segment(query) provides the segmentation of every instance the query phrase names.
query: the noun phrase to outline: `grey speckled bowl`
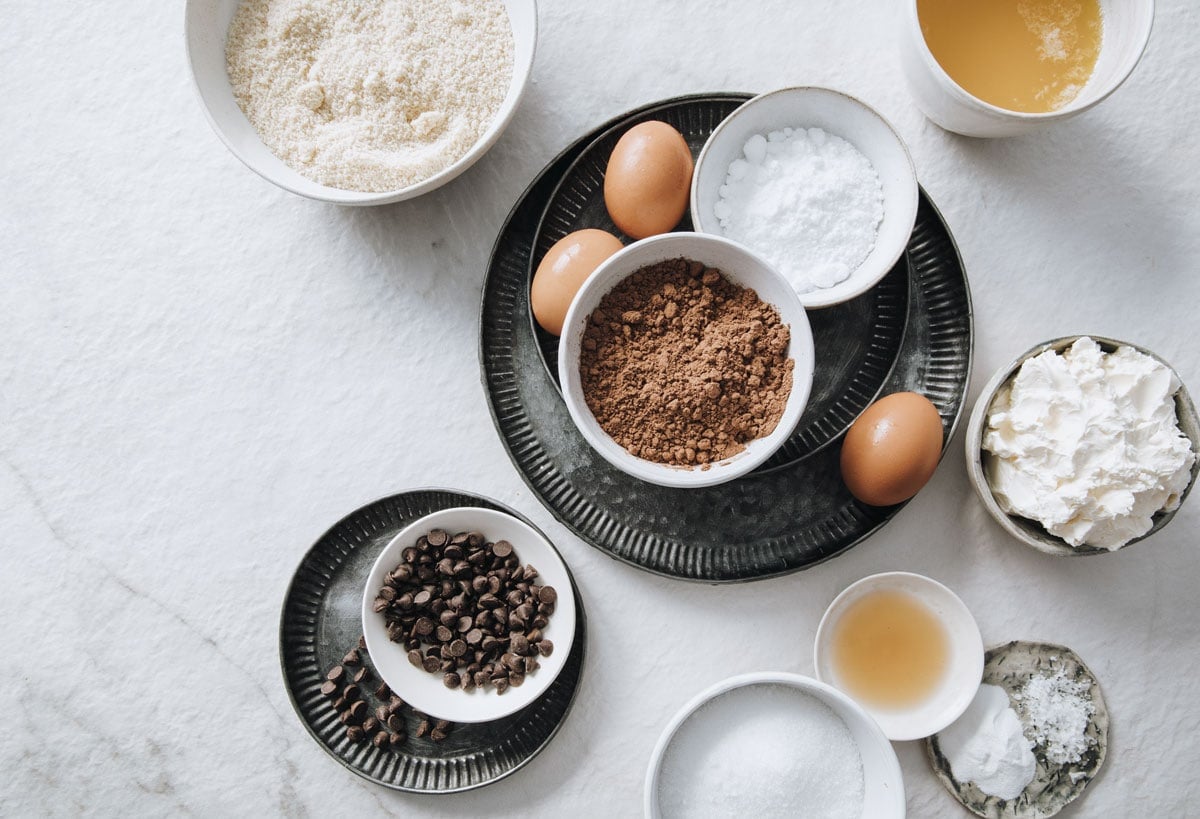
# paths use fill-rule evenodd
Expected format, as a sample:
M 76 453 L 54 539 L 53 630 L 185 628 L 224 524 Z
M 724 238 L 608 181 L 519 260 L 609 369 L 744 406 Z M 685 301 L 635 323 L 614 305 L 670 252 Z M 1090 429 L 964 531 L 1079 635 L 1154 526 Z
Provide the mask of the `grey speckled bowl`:
M 997 371 L 984 387 L 974 406 L 966 432 L 965 449 L 968 476 L 988 512 L 1012 536 L 1026 545 L 1045 553 L 1060 556 L 1075 556 L 1109 553 L 1108 549 L 1084 546 L 1072 547 L 1063 540 L 1050 534 L 1037 522 L 1008 514 L 1002 510 L 992 493 L 983 468 L 991 455 L 982 449 L 982 440 L 986 425 L 988 411 L 999 389 L 1013 377 L 1023 363 L 1047 350 L 1063 351 L 1084 335 L 1074 335 L 1056 339 L 1037 345 Z M 1180 387 L 1175 396 L 1177 417 L 1181 431 L 1189 438 L 1193 451 L 1200 455 L 1200 417 L 1180 378 Z M 1167 525 L 1186 499 L 1200 474 L 1200 456 L 1192 466 L 1191 481 L 1181 497 L 1180 507 L 1173 511 L 1160 511 L 1154 516 L 1152 528 L 1144 535 L 1132 540 L 1120 548 L 1125 548 L 1154 534 Z M 1108 354 L 1122 346 L 1128 346 L 1168 367 L 1179 378 L 1178 373 L 1163 359 L 1148 349 L 1130 343 L 1088 334 Z

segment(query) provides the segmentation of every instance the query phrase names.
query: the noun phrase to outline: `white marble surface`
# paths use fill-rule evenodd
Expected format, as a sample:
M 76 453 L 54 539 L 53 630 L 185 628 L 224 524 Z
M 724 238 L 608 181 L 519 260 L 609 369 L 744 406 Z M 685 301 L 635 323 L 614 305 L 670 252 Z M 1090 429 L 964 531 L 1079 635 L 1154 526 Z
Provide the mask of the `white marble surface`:
M 1092 113 L 1038 135 L 1001 142 L 969 141 L 938 131 L 913 108 L 896 66 L 894 1 L 544 3 L 533 83 L 507 134 L 477 166 L 446 188 L 408 204 L 353 211 L 306 201 L 276 190 L 240 165 L 208 129 L 190 85 L 183 54 L 181 1 L 1 3 L 0 70 L 0 642 L 8 679 L 0 688 L 0 815 L 203 815 L 637 815 L 645 763 L 662 724 L 693 692 L 731 673 L 771 668 L 812 673 L 810 645 L 820 612 L 841 587 L 875 570 L 908 569 L 941 578 L 971 605 L 988 643 L 1030 637 L 1072 645 L 1102 679 L 1114 721 L 1108 765 L 1072 816 L 1186 816 L 1200 799 L 1200 712 L 1193 683 L 1200 656 L 1196 595 L 1200 500 L 1193 499 L 1165 532 L 1125 553 L 1083 560 L 1054 559 L 1022 549 L 988 519 L 968 487 L 958 439 L 929 487 L 879 534 L 837 560 L 790 577 L 730 588 L 683 585 L 627 568 L 571 536 L 536 502 L 508 461 L 491 424 L 476 365 L 478 302 L 485 259 L 502 219 L 525 184 L 569 140 L 629 107 L 680 93 L 822 83 L 859 95 L 890 118 L 911 147 L 921 180 L 955 231 L 968 269 L 977 313 L 974 395 L 992 369 L 1035 342 L 1071 332 L 1093 332 L 1138 342 L 1160 353 L 1200 390 L 1200 354 L 1195 327 L 1200 249 L 1200 14 L 1188 0 L 1161 0 L 1148 54 L 1127 85 Z M 474 793 L 442 798 L 403 796 L 367 784 L 341 768 L 310 740 L 289 706 L 277 663 L 277 623 L 283 592 L 300 557 L 325 527 L 366 500 L 429 483 L 482 492 L 521 509 L 558 541 L 590 607 L 587 673 L 575 708 L 553 744 L 519 775 Z M 964 815 L 932 777 L 918 743 L 899 744 L 911 817 Z

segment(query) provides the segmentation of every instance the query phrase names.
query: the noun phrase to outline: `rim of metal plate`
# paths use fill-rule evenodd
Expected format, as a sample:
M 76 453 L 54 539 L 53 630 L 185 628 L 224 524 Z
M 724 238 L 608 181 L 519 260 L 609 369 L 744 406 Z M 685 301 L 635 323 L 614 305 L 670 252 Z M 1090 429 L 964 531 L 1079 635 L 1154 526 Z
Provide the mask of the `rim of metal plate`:
M 494 243 L 481 295 L 479 352 L 482 383 L 501 442 L 525 482 L 555 517 L 574 534 L 615 559 L 658 575 L 706 583 L 743 582 L 788 574 L 824 562 L 863 541 L 904 506 L 874 508 L 848 499 L 832 514 L 804 530 L 793 530 L 781 536 L 729 545 L 673 539 L 627 526 L 582 495 L 560 471 L 540 436 L 539 419 L 527 415 L 521 382 L 535 366 L 551 391 L 553 383 L 539 365 L 527 359 L 526 347 L 538 345 L 527 317 L 528 272 L 537 220 L 559 177 L 596 136 L 620 122 L 666 103 L 693 100 L 737 100 L 741 94 L 694 94 L 653 103 L 614 118 L 565 148 L 528 186 L 509 213 Z M 973 359 L 973 311 L 960 253 L 941 215 L 922 189 L 918 220 L 908 247 L 911 287 L 927 305 L 920 321 L 931 326 L 913 338 L 929 336 L 917 362 L 901 372 L 898 362 L 883 389 L 919 389 L 937 406 L 943 422 L 945 452 L 961 418 Z M 813 458 L 762 474 L 755 474 L 720 487 L 728 494 L 746 482 L 789 481 L 792 493 L 808 493 L 813 476 L 803 471 Z M 638 482 L 636 490 L 644 496 L 667 491 Z M 673 496 L 658 498 L 666 509 L 679 501 Z M 847 494 L 838 480 L 838 493 Z M 819 456 L 828 459 L 828 447 Z
M 553 244 L 571 232 L 586 227 L 602 229 L 619 236 L 626 245 L 633 240 L 620 232 L 603 207 L 603 181 L 607 160 L 620 137 L 633 125 L 656 118 L 676 128 L 683 136 L 695 157 L 716 126 L 753 95 L 733 93 L 701 97 L 685 97 L 649 106 L 607 125 L 578 153 L 555 185 L 537 222 L 528 263 L 528 288 L 537 264 Z M 756 473 L 782 468 L 817 451 L 837 439 L 876 397 L 888 379 L 901 347 L 908 309 L 908 261 L 906 253 L 887 276 L 863 298 L 872 300 L 869 344 L 849 377 L 842 379 L 838 395 L 815 415 L 809 409 L 779 451 L 757 469 Z M 528 310 L 528 319 L 542 363 L 556 390 L 560 390 L 557 366 L 558 338 L 542 329 Z M 810 312 L 810 318 L 819 322 L 825 315 L 849 308 L 841 305 Z M 677 228 L 690 231 L 693 227 L 689 210 Z
M 417 794 L 447 794 L 476 789 L 504 779 L 529 763 L 555 737 L 573 706 L 582 674 L 585 651 L 586 616 L 577 586 L 572 575 L 578 623 L 568 662 L 540 699 L 515 714 L 493 723 L 457 724 L 450 736 L 483 739 L 503 723 L 505 740 L 444 757 L 379 751 L 367 743 L 354 745 L 341 735 L 344 729 L 318 690 L 324 679 L 316 655 L 322 606 L 335 573 L 356 550 L 374 545 L 381 549 L 407 522 L 439 509 L 468 506 L 492 509 L 511 515 L 542 532 L 522 514 L 495 500 L 454 489 L 425 487 L 385 496 L 360 507 L 336 522 L 309 548 L 290 581 L 281 611 L 279 637 L 281 670 L 289 699 L 303 726 L 323 750 L 344 767 L 368 781 L 395 790 Z M 376 555 L 365 562 L 368 572 Z

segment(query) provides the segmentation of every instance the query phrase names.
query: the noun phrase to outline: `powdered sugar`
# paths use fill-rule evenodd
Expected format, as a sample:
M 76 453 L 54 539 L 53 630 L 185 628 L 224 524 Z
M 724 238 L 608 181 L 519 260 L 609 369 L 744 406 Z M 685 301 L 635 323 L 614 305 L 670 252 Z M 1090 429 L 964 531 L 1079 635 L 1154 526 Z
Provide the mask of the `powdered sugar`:
M 713 211 L 726 237 L 739 240 L 768 259 L 801 294 L 834 286 L 849 278 L 872 251 L 883 215 L 883 194 L 879 177 L 869 160 L 850 143 L 819 128 L 787 128 L 751 137 L 743 148 L 744 157 L 732 161 Z
M 266 145 L 295 171 L 319 183 L 347 190 L 388 191 L 408 187 L 449 167 L 475 144 L 498 113 L 512 78 L 513 42 L 507 15 L 499 0 L 460 0 L 452 3 L 415 0 L 244 0 L 231 23 L 226 45 L 227 68 L 237 102 Z

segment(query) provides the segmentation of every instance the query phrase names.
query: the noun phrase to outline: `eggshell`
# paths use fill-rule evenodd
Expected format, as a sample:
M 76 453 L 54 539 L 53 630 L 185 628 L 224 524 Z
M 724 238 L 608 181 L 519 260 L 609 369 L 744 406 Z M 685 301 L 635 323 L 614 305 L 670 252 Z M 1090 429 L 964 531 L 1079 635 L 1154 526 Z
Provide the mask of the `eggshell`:
M 936 469 L 942 451 L 943 433 L 941 419 L 934 405 L 924 396 L 911 392 L 902 392 L 885 396 L 866 409 L 847 431 L 841 451 L 841 470 L 844 483 L 858 500 L 873 506 L 890 506 L 911 498 L 924 486 Z
M 584 229 L 568 234 L 556 242 L 547 252 L 536 269 L 531 286 L 531 306 L 535 319 L 542 328 L 556 336 L 560 335 L 566 314 L 574 297 L 584 282 L 599 265 L 623 247 L 619 239 L 606 231 L 595 229 Z
M 693 167 L 691 152 L 683 136 L 668 124 L 658 121 L 648 121 L 634 126 L 619 139 L 609 159 L 604 180 L 604 201 L 610 216 L 619 229 L 629 236 L 638 239 L 669 231 L 678 224 L 687 208 Z

